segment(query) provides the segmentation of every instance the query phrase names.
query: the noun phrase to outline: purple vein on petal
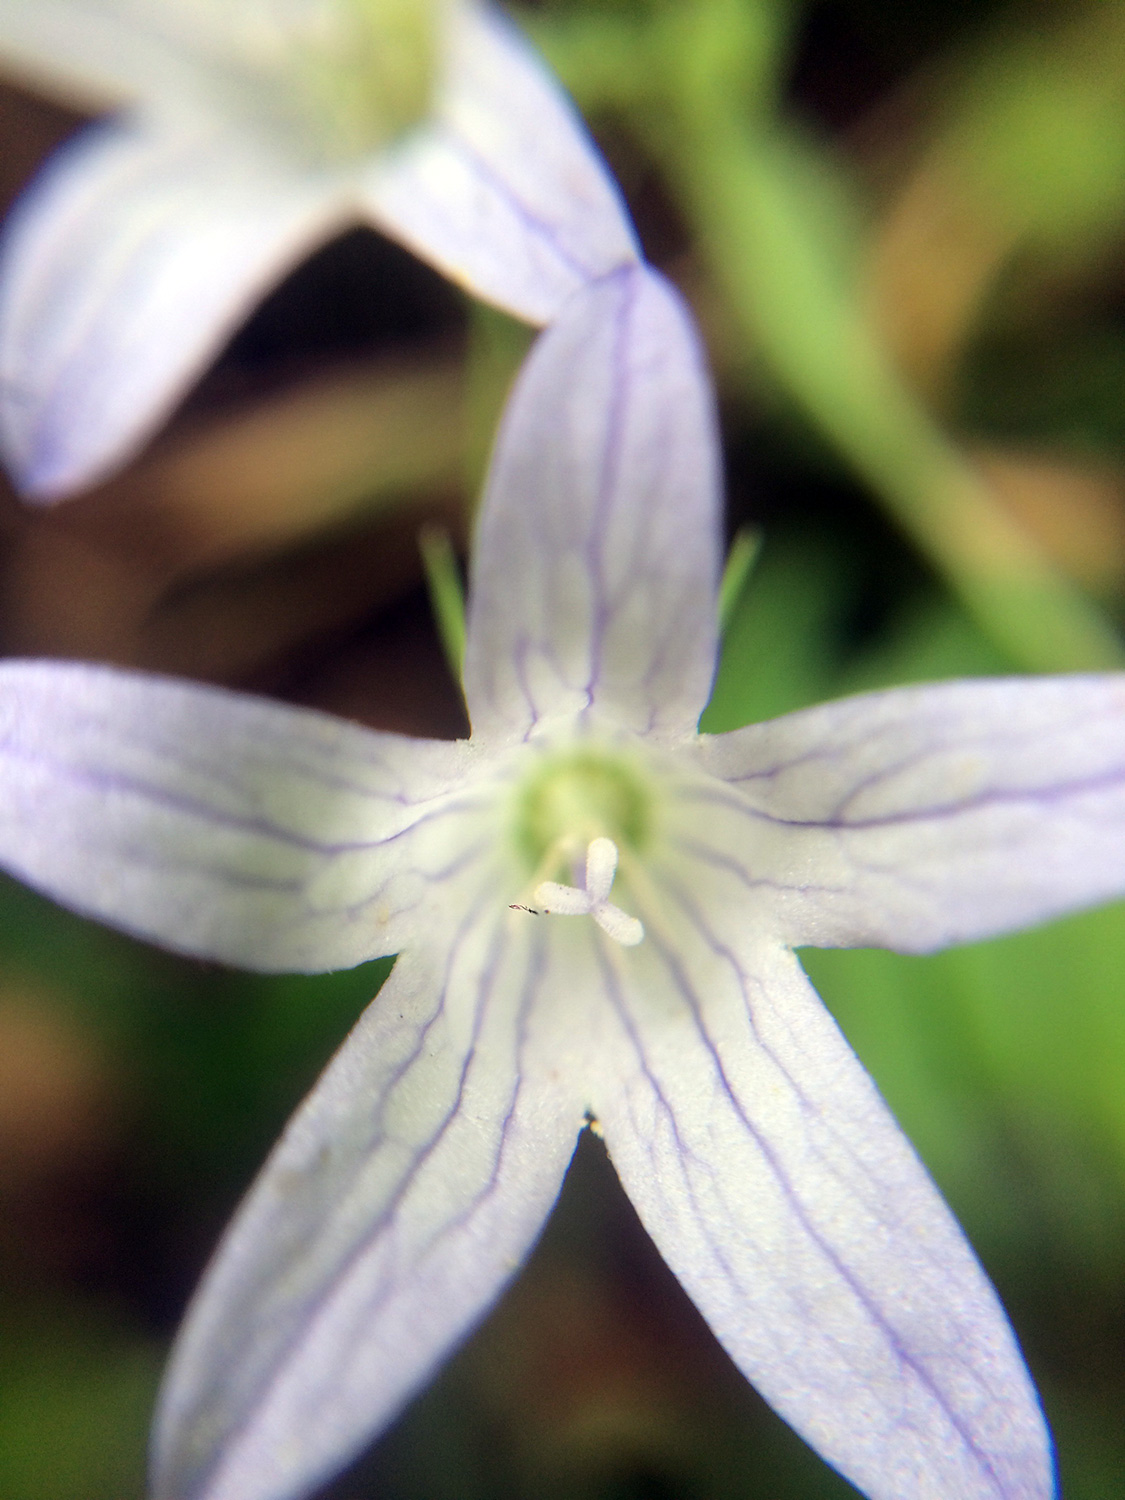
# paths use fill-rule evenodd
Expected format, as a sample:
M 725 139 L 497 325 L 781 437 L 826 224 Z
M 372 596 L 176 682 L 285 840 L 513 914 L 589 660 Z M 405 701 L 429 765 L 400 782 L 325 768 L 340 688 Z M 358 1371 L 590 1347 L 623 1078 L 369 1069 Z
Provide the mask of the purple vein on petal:
M 603 439 L 596 461 L 597 469 L 592 514 L 582 549 L 593 596 L 589 636 L 588 671 L 585 688 L 587 708 L 592 706 L 602 667 L 602 656 L 607 628 L 614 608 L 610 601 L 603 560 L 611 510 L 626 477 L 622 473 L 622 446 L 624 435 L 624 414 L 630 399 L 629 338 L 637 301 L 638 287 L 636 277 L 622 275 L 619 279 L 622 289 L 620 300 L 613 310 L 610 362 L 613 372 L 609 387 Z
M 581 260 L 566 246 L 560 233 L 565 226 L 550 220 L 533 210 L 522 198 L 509 181 L 502 177 L 485 157 L 455 130 L 450 130 L 446 140 L 452 152 L 461 157 L 472 176 L 491 186 L 498 196 L 506 200 L 519 220 L 529 231 L 529 239 L 538 239 L 547 244 L 556 260 L 572 272 L 575 285 L 580 286 L 606 273 L 603 266 Z
M 731 1081 L 717 1047 L 703 1019 L 701 999 L 677 955 L 650 928 L 647 939 L 664 964 L 675 991 L 683 999 L 710 1062 L 718 1086 L 767 1167 L 798 1224 L 848 1288 L 872 1326 L 877 1328 L 900 1365 L 911 1370 L 994 1484 L 997 1495 L 1004 1495 L 1004 1486 L 989 1457 L 929 1373 L 904 1344 L 888 1318 L 833 1245 L 812 1222 L 775 1147 L 747 1113 Z M 669 1119 L 675 1121 L 675 1109 L 668 1103 L 645 1056 L 643 1046 L 634 1025 L 628 1028 L 644 1072 L 656 1089 Z M 706 1214 L 700 1213 L 698 1221 L 720 1264 L 729 1269 L 734 1286 L 743 1280 L 734 1272 L 727 1257 L 714 1240 Z M 787 1068 L 778 1063 L 779 1071 L 798 1098 L 803 1098 Z M 721 1176 L 713 1170 L 708 1170 L 714 1184 L 721 1191 Z M 697 1203 L 694 1192 L 684 1179 L 692 1202 Z M 962 1369 L 973 1375 L 970 1367 L 962 1362 Z M 840 1346 L 841 1355 L 848 1356 L 847 1347 Z M 675 1135 L 679 1142 L 678 1125 L 674 1125 Z
M 503 945 L 502 923 L 497 922 L 474 1010 L 467 1048 L 454 1097 L 426 1141 L 414 1149 L 409 1163 L 403 1167 L 398 1186 L 376 1213 L 365 1232 L 336 1264 L 332 1276 L 307 1303 L 299 1324 L 289 1331 L 246 1404 L 247 1414 L 231 1431 L 230 1438 L 247 1430 L 278 1381 L 284 1379 L 288 1357 L 301 1343 L 307 1329 L 344 1280 L 393 1220 L 395 1212 L 412 1186 L 419 1168 L 437 1149 L 459 1111 Z M 367 1153 L 354 1163 L 344 1183 L 332 1182 L 336 1202 L 347 1196 L 369 1157 L 385 1140 L 381 1119 L 396 1089 L 405 1081 L 423 1053 L 429 1031 L 443 1018 L 458 955 L 472 934 L 482 909 L 489 903 L 484 890 L 462 920 L 451 944 L 431 1014 L 416 1026 L 416 1040 L 410 1053 L 403 1059 L 385 1083 Z M 363 1329 L 356 1329 L 356 1340 L 364 1337 Z M 382 1298 L 370 1306 L 377 1312 Z
M 717 934 L 714 926 L 689 890 L 663 872 L 653 872 L 654 882 L 680 909 L 715 957 L 719 959 L 732 977 L 741 997 L 744 1013 L 755 1045 L 767 1057 L 786 1080 L 806 1120 L 820 1123 L 830 1132 L 833 1142 L 876 1190 L 876 1199 L 881 1196 L 879 1185 L 866 1162 L 856 1153 L 850 1142 L 832 1128 L 832 1118 L 787 1069 L 777 1050 L 766 1038 L 757 1016 L 755 1000 L 751 992 L 750 977 L 734 949 Z M 717 1067 L 722 1071 L 723 1065 L 696 1002 L 691 1008 L 699 1030 Z M 680 964 L 671 947 L 660 939 L 657 931 L 653 936 L 654 944 L 668 967 L 680 972 Z M 829 1171 L 833 1170 L 820 1145 L 815 1145 L 815 1153 Z M 728 1091 L 741 1118 L 745 1116 L 732 1091 Z M 881 1203 L 880 1212 L 886 1212 Z

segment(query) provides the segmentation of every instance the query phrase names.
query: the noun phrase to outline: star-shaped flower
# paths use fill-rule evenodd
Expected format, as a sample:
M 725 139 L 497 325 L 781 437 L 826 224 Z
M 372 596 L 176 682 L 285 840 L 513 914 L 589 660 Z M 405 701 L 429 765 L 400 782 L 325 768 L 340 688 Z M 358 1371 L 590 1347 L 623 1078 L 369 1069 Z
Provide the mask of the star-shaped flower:
M 286 1131 L 226 1237 L 188 1315 L 164 1389 L 155 1451 L 158 1500 L 282 1500 L 302 1494 L 386 1424 L 485 1310 L 528 1252 L 555 1198 L 582 1123 L 590 1114 L 648 1231 L 738 1366 L 822 1455 L 876 1500 L 1040 1500 L 1054 1492 L 1050 1441 L 1011 1330 L 958 1226 L 797 963 L 796 945 L 876 944 L 918 952 L 1024 925 L 1125 890 L 1125 681 L 1117 676 L 950 683 L 861 696 L 712 738 L 695 732 L 715 664 L 719 491 L 710 394 L 690 324 L 676 295 L 652 271 L 634 266 L 578 291 L 535 348 L 518 382 L 497 444 L 474 555 L 465 680 L 473 737 L 459 744 L 418 741 L 222 691 L 74 664 L 10 663 L 0 667 L 0 859 L 66 903 L 184 952 L 269 970 L 320 970 L 400 952 L 391 976 Z
M 97 481 L 145 441 L 268 288 L 320 244 L 357 223 L 371 223 L 474 293 L 533 323 L 546 323 L 581 283 L 637 259 L 635 240 L 616 193 L 581 123 L 546 70 L 506 20 L 475 0 L 6 0 L 0 8 L 0 59 L 41 88 L 125 112 L 85 131 L 56 154 L 13 211 L 0 254 L 0 443 L 15 480 L 28 496 L 50 501 Z

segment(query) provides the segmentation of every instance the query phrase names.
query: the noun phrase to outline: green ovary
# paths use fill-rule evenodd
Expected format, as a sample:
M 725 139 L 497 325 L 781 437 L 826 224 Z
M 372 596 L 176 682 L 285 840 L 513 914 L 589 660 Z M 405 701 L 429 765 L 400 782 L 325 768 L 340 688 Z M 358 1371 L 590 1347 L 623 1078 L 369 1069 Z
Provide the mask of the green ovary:
M 641 853 L 651 837 L 653 798 L 647 778 L 632 761 L 609 752 L 579 749 L 549 757 L 527 780 L 516 801 L 515 831 L 517 844 L 529 870 L 544 879 L 566 870 L 568 863 L 579 856 L 595 837 L 609 837 L 619 848 Z

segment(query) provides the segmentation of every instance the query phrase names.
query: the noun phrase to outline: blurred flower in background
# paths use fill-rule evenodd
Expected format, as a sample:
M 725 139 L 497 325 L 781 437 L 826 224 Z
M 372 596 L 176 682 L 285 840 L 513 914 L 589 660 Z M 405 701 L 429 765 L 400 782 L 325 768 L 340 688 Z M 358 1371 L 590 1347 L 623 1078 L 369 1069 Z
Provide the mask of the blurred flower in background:
M 320 242 L 356 222 L 372 222 L 476 293 L 531 321 L 546 322 L 575 287 L 636 257 L 632 234 L 583 131 L 533 55 L 497 14 L 469 0 L 322 0 L 293 9 L 260 0 L 229 6 L 202 0 L 155 0 L 148 4 L 10 0 L 0 12 L 0 48 L 43 85 L 70 98 L 108 98 L 125 112 L 63 148 L 13 213 L 0 259 L 0 432 L 8 462 L 23 490 L 49 499 L 90 485 L 150 435 L 262 292 Z
M 719 370 L 734 525 L 750 521 L 765 534 L 760 559 L 730 614 L 720 675 L 703 727 L 721 731 L 851 689 L 971 673 L 1111 664 L 1118 658 L 1123 542 L 1121 52 L 1116 6 L 831 3 L 558 4 L 519 10 L 584 108 L 624 187 L 647 251 L 691 296 Z M 430 629 L 413 540 L 421 516 L 459 531 L 524 334 L 500 315 L 473 307 L 389 243 L 359 231 L 329 246 L 267 300 L 132 467 L 48 515 L 4 506 L 0 634 L 5 650 L 108 659 L 253 687 L 407 732 L 457 734 L 465 720 Z M 164 1344 L 220 1227 L 281 1123 L 378 984 L 380 965 L 322 979 L 256 980 L 180 961 L 84 925 L 12 886 L 0 912 L 10 1034 L 21 1089 L 72 1123 L 36 1146 L 27 1106 L 1 1112 L 7 1183 L 1 1219 L 0 1491 L 21 1500 L 139 1495 L 145 1425 Z M 924 960 L 870 951 L 806 954 L 808 968 L 951 1201 L 1010 1309 L 1048 1407 L 1068 1497 L 1116 1497 L 1125 1465 L 1118 1415 L 1125 1405 L 1125 923 L 1109 910 Z M 335 1497 L 838 1496 L 848 1487 L 794 1443 L 731 1372 L 625 1207 L 597 1143 L 587 1137 L 541 1247 L 495 1316 L 381 1445 L 330 1491 Z M 12 86 L 0 96 L 7 192 L 79 119 Z

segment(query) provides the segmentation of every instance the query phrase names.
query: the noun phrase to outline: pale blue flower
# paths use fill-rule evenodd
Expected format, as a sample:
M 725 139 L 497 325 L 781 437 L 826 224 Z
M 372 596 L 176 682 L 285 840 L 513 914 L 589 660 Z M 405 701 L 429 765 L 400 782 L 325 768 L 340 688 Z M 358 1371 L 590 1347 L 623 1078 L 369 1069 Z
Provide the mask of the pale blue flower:
M 0 859 L 23 878 L 77 908 L 181 951 L 262 969 L 324 970 L 398 951 L 392 974 L 284 1135 L 229 1231 L 185 1321 L 164 1389 L 154 1452 L 157 1500 L 285 1500 L 308 1491 L 394 1417 L 516 1272 L 550 1210 L 585 1118 L 596 1117 L 617 1172 L 652 1237 L 740 1369 L 818 1452 L 877 1500 L 1046 1500 L 1054 1486 L 1050 1440 L 1010 1327 L 956 1223 L 793 956 L 796 945 L 878 944 L 915 953 L 1032 923 L 1125 890 L 1125 680 L 1118 676 L 949 683 L 860 696 L 712 738 L 695 732 L 715 663 L 719 493 L 711 398 L 690 324 L 676 296 L 651 270 L 629 267 L 577 292 L 534 350 L 515 388 L 493 463 L 474 552 L 465 685 L 474 734 L 464 743 L 417 741 L 223 691 L 83 665 L 13 662 L 0 667 Z
M 150 436 L 264 293 L 314 248 L 357 223 L 371 223 L 477 295 L 532 323 L 547 323 L 578 285 L 637 259 L 635 239 L 614 187 L 577 116 L 549 74 L 507 20 L 475 0 L 0 0 L 0 61 L 41 88 L 124 111 L 80 134 L 50 161 L 13 212 L 0 250 L 0 444 L 17 485 L 30 497 L 50 501 L 102 478 Z M 382 95 L 425 72 L 427 36 L 414 37 L 424 22 L 434 28 L 433 79 L 402 107 L 381 113 Z M 426 118 L 406 126 L 432 94 Z

